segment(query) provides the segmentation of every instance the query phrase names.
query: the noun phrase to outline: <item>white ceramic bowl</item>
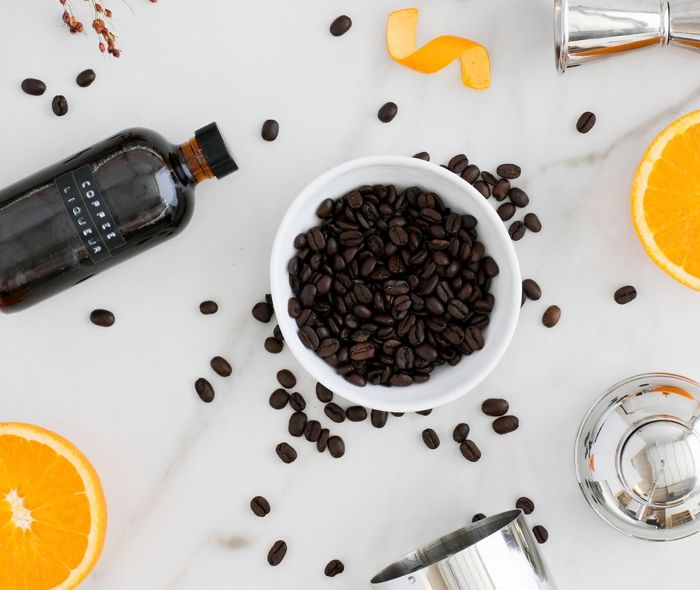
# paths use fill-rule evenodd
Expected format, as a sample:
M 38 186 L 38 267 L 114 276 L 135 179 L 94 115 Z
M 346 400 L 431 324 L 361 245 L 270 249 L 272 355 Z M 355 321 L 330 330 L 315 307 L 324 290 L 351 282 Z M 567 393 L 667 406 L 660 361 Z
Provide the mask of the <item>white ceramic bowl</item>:
M 303 367 L 316 379 L 347 400 L 369 408 L 400 412 L 417 411 L 436 407 L 456 399 L 470 391 L 492 371 L 504 354 L 511 340 L 519 316 L 521 293 L 520 271 L 514 248 L 502 222 L 492 207 L 476 189 L 454 174 L 436 165 L 408 157 L 381 156 L 350 161 L 327 172 L 308 185 L 291 204 L 278 229 L 271 255 L 271 290 L 278 321 L 286 344 Z M 298 338 L 296 322 L 287 314 L 287 303 L 292 294 L 289 284 L 287 266 L 295 252 L 293 238 L 320 223 L 314 212 L 324 199 L 339 197 L 353 189 L 366 184 L 395 184 L 399 190 L 414 185 L 439 195 L 446 205 L 458 213 L 470 213 L 477 218 L 479 239 L 500 267 L 500 274 L 492 280 L 491 290 L 496 300 L 490 323 L 485 332 L 485 348 L 465 357 L 455 366 L 445 365 L 436 369 L 427 382 L 406 387 L 390 387 L 368 384 L 363 388 L 349 383 L 312 351 L 304 347 Z

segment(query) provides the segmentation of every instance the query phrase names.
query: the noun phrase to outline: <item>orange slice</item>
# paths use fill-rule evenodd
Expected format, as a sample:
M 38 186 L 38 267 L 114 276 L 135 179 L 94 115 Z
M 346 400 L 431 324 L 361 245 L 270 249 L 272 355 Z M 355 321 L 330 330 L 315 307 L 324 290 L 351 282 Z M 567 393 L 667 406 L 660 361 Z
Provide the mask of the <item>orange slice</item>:
M 39 427 L 17 423 L 0 423 L 0 589 L 5 590 L 69 590 L 75 588 L 92 570 L 102 550 L 106 529 L 106 503 L 97 473 L 80 451 L 62 437 Z
M 648 254 L 656 264 L 678 281 L 696 290 L 700 290 L 700 111 L 694 111 L 675 121 L 657 136 L 647 150 L 637 170 L 632 191 L 632 212 L 635 228 Z

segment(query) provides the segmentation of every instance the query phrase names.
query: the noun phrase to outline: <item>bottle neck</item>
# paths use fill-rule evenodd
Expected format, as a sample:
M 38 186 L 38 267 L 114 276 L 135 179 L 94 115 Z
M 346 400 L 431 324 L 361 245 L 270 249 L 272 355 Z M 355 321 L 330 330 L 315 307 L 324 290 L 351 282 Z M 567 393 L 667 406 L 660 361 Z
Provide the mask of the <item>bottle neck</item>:
M 187 142 L 181 145 L 179 151 L 181 156 L 181 160 L 186 164 L 186 168 L 191 178 L 195 184 L 214 177 L 215 176 L 196 138 L 192 138 Z

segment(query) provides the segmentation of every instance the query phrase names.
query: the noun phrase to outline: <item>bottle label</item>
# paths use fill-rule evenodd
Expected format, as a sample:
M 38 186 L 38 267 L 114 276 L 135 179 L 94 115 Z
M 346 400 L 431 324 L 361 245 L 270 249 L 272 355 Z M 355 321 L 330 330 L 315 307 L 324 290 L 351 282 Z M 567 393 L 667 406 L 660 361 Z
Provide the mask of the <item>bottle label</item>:
M 55 184 L 62 198 L 65 207 L 71 218 L 79 237 L 88 251 L 91 261 L 96 264 L 111 257 L 113 251 L 126 244 L 125 240 L 114 220 L 108 204 L 98 187 L 89 165 L 86 165 L 74 171 L 65 174 L 55 179 Z

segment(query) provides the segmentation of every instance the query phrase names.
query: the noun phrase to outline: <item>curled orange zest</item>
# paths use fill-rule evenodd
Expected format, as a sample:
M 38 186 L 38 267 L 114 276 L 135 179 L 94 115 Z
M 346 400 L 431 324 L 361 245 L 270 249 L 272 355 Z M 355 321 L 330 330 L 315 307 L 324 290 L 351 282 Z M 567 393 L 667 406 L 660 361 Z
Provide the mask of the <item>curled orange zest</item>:
M 402 65 L 422 73 L 434 73 L 442 69 L 457 59 L 461 60 L 463 84 L 474 89 L 484 89 L 490 86 L 490 62 L 488 53 L 485 47 L 478 43 L 457 36 L 441 36 L 432 40 L 420 48 L 416 48 L 416 41 L 419 9 L 409 8 L 396 11 L 389 15 L 387 25 L 387 46 L 390 57 Z

